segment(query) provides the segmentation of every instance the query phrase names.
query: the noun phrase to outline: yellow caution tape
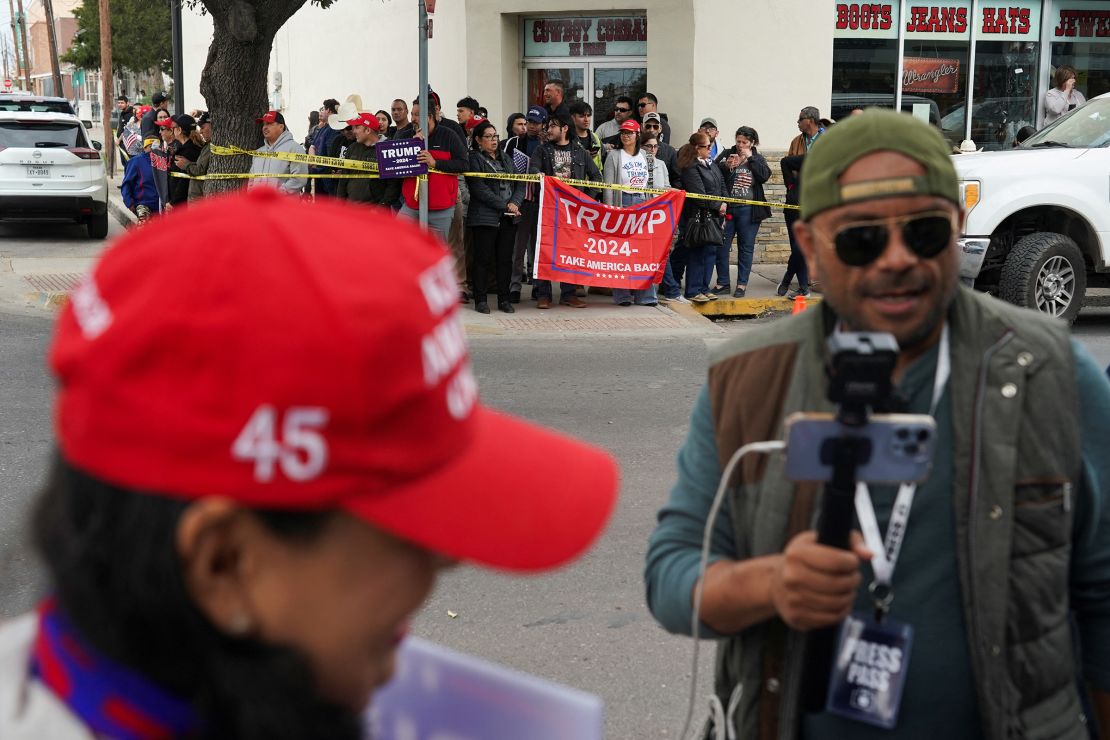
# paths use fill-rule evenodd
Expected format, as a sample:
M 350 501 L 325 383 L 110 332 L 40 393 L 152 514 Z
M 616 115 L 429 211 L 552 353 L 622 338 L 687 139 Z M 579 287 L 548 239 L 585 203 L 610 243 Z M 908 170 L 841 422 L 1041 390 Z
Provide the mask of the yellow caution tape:
M 286 152 L 262 152 L 234 147 L 224 147 L 212 144 L 211 149 L 212 154 L 225 156 L 240 155 L 269 158 L 343 169 L 352 169 L 377 172 L 376 163 Z M 656 195 L 666 193 L 666 189 L 653 189 L 575 179 L 560 179 L 564 184 L 581 189 L 603 189 Z M 800 206 L 792 204 L 744 199 L 687 192 L 685 198 L 738 205 L 766 206 L 776 208 L 798 210 Z M 534 183 L 541 182 L 543 176 L 538 174 L 466 172 L 462 173 L 433 173 L 449 176 L 464 176 L 470 178 L 481 178 Z M 294 177 L 336 179 L 366 177 L 361 175 L 341 175 L 335 174 L 313 175 L 241 175 L 229 174 L 225 176 L 204 176 L 210 179 L 229 179 L 239 177 Z M 419 200 L 422 183 L 426 182 L 428 175 L 419 175 L 415 196 Z M 189 177 L 180 173 L 170 173 L 179 177 Z
M 197 176 L 191 176 L 184 173 L 174 171 L 168 174 L 172 177 L 193 180 L 265 179 L 380 179 L 379 175 L 374 173 L 356 174 L 313 174 L 279 173 L 266 174 L 260 173 L 215 173 Z
M 363 161 L 328 157 L 290 152 L 265 152 L 254 150 L 245 150 L 235 146 L 228 147 L 212 144 L 210 150 L 213 155 L 222 156 L 237 156 L 241 155 L 285 161 L 318 166 L 374 172 L 379 171 L 376 163 Z

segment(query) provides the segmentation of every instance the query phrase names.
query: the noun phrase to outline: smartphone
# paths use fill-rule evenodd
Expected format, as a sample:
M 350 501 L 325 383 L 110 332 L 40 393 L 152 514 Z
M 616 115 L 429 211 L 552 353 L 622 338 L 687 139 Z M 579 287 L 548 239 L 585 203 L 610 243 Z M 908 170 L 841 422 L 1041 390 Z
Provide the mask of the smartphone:
M 796 482 L 808 481 L 825 482 L 831 480 L 833 472 L 831 441 L 842 436 L 861 437 L 870 449 L 869 459 L 857 468 L 856 478 L 858 482 L 893 484 L 923 481 L 929 475 L 934 453 L 936 425 L 932 416 L 911 414 L 876 414 L 871 416 L 867 424 L 859 427 L 847 426 L 837 421 L 834 415 L 826 413 L 795 413 L 787 418 L 785 424 L 786 450 L 785 477 Z

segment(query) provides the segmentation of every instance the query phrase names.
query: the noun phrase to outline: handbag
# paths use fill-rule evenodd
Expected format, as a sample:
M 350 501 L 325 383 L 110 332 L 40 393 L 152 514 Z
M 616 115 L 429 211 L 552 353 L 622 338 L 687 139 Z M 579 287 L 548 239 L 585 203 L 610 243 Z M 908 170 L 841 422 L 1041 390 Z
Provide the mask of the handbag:
M 724 240 L 723 228 L 720 219 L 709 209 L 699 208 L 693 217 L 687 222 L 684 243 L 689 248 L 695 248 L 707 245 L 721 245 Z

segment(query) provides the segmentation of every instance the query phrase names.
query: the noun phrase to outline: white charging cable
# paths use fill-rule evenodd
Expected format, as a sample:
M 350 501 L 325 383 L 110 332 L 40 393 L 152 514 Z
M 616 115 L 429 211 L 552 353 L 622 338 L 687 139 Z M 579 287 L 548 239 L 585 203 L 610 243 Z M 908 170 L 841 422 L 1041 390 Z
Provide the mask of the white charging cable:
M 686 717 L 682 730 L 678 736 L 680 740 L 687 736 L 693 717 L 697 693 L 699 652 L 700 612 L 713 528 L 715 520 L 723 503 L 725 491 L 736 467 L 745 455 L 752 452 L 770 453 L 783 450 L 786 445 L 785 441 L 776 440 L 750 443 L 739 448 L 728 461 L 720 478 L 717 490 L 708 515 L 704 531 L 697 582 L 695 586 L 691 632 L 694 641 L 691 686 Z M 735 734 L 731 727 L 731 717 L 739 704 L 740 692 L 734 690 L 726 713 L 715 695 L 710 699 L 710 705 L 714 718 L 722 717 L 727 728 L 727 740 L 734 740 Z

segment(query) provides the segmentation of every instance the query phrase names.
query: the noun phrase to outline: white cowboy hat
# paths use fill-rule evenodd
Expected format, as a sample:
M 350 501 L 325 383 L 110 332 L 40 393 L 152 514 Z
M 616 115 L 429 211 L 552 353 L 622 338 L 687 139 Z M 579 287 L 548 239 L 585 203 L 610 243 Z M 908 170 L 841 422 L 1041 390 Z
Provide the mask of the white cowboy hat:
M 363 109 L 362 100 L 358 94 L 353 94 L 348 96 L 345 102 L 340 105 L 337 113 L 331 115 L 328 120 L 328 124 L 333 130 L 341 131 L 347 127 L 347 121 L 355 119 Z
M 971 140 L 967 139 L 962 141 L 959 147 L 959 153 L 974 153 L 983 151 L 983 148 L 976 148 L 975 143 Z

